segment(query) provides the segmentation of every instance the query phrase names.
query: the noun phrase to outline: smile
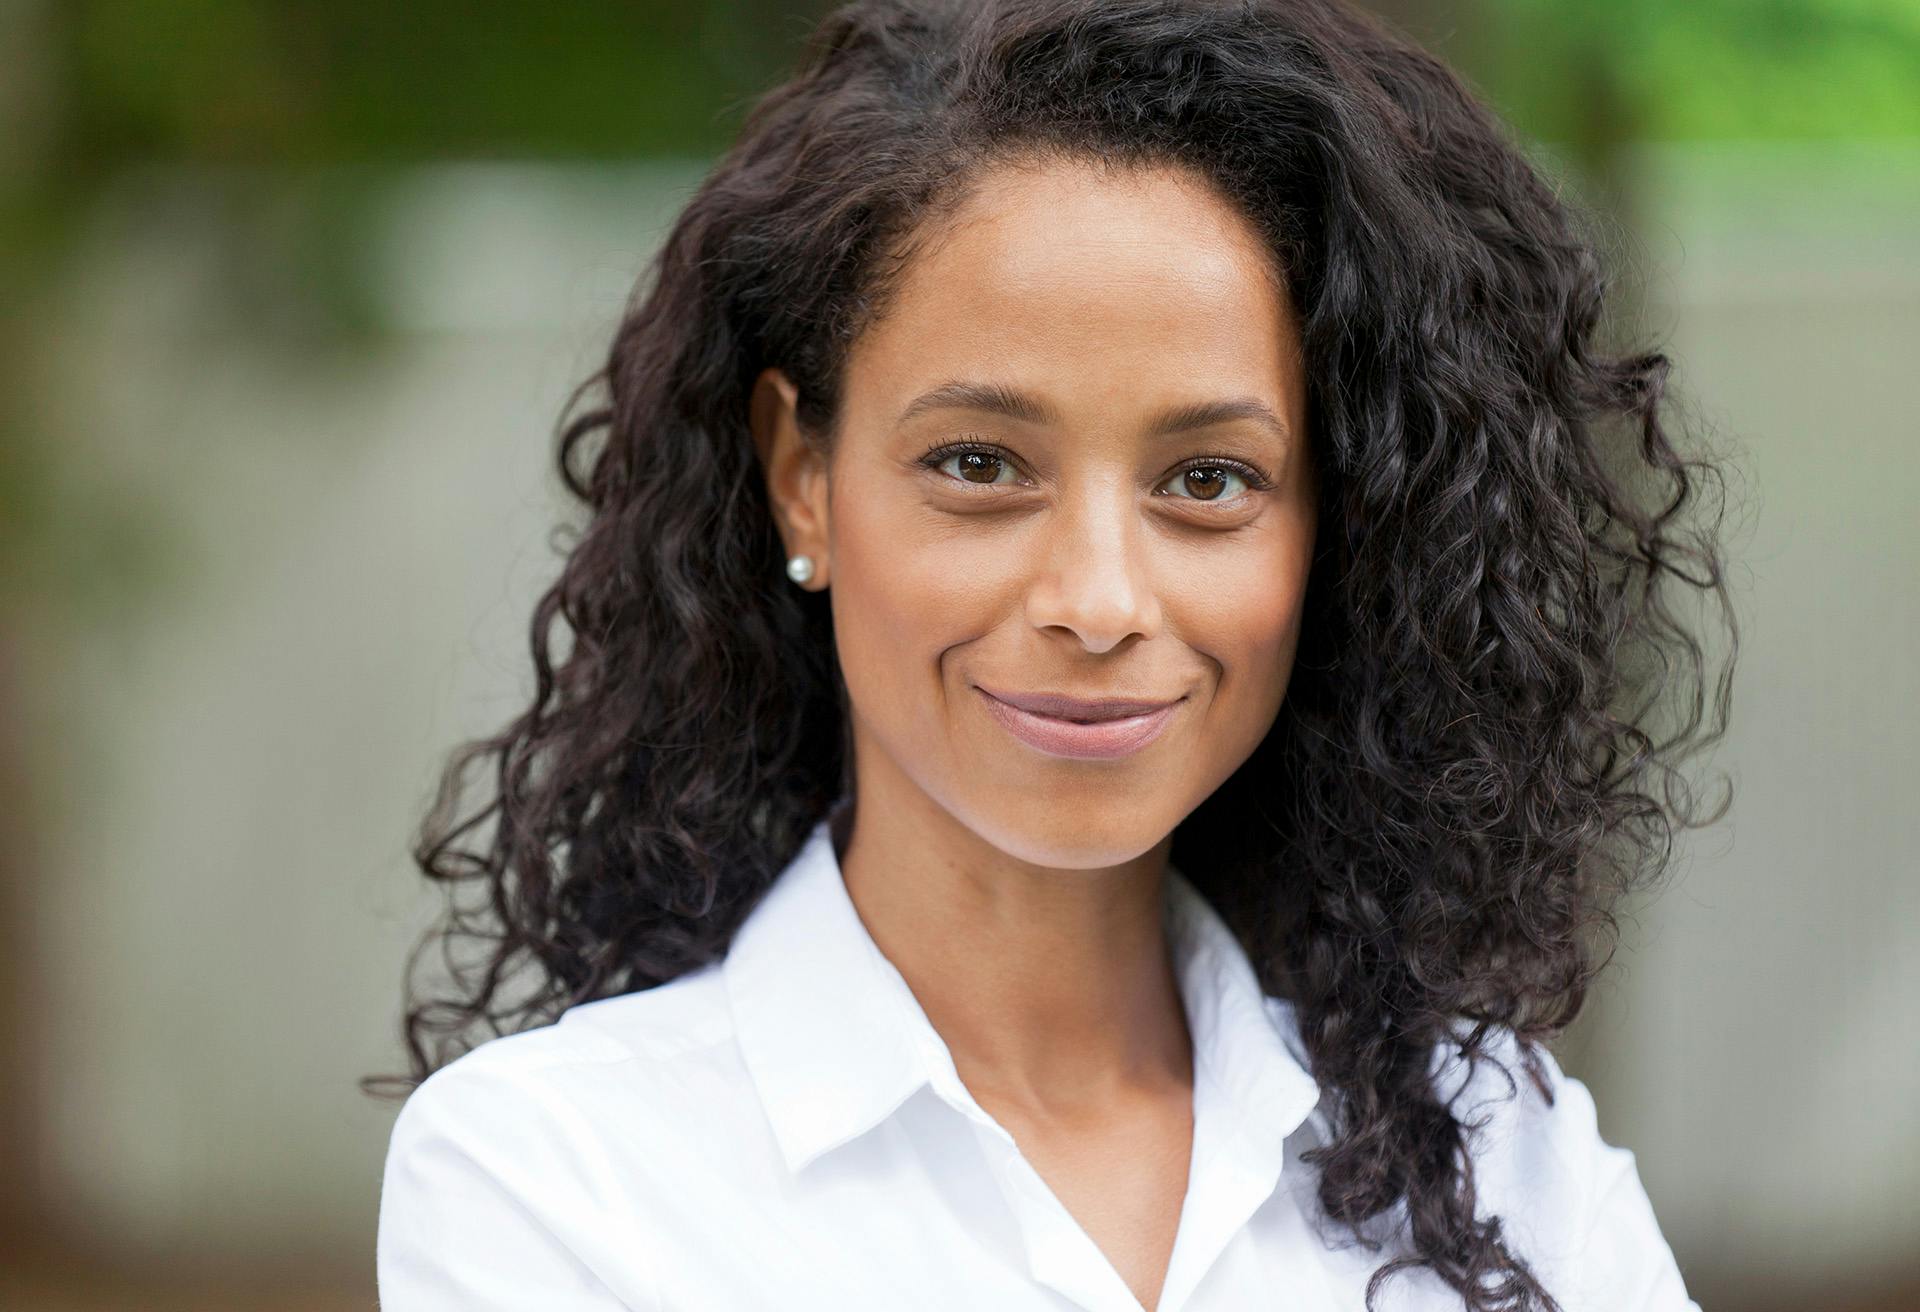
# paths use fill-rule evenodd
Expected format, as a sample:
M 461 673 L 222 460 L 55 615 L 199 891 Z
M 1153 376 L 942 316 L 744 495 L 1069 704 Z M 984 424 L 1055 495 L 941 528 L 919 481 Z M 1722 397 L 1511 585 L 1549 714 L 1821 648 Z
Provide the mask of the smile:
M 1178 699 L 1158 708 L 1094 720 L 1078 720 L 1027 710 L 1003 700 L 977 686 L 990 713 L 1010 734 L 1034 749 L 1053 756 L 1081 759 L 1109 759 L 1127 756 L 1141 750 L 1161 734 L 1185 698 Z

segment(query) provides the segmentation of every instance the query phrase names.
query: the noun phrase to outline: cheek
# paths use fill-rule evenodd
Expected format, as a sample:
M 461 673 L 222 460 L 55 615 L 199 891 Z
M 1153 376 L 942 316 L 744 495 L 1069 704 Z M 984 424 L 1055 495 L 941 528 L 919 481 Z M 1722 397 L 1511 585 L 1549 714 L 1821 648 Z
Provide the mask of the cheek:
M 1217 724 L 1263 726 L 1271 720 L 1283 698 L 1298 642 L 1311 548 L 1311 532 L 1290 521 L 1270 535 L 1236 544 L 1234 549 L 1212 551 L 1183 576 L 1180 586 L 1167 594 L 1169 615 L 1188 644 L 1215 662 L 1220 681 L 1215 693 Z
M 889 505 L 883 499 L 850 497 L 834 507 L 833 558 L 829 590 L 841 665 L 854 706 L 870 722 L 886 721 L 909 729 L 908 721 L 930 723 L 939 716 L 937 684 L 942 668 L 942 653 L 979 635 L 992 594 L 991 581 L 1006 574 L 989 545 L 954 532 L 950 522 L 943 527 L 908 506 Z

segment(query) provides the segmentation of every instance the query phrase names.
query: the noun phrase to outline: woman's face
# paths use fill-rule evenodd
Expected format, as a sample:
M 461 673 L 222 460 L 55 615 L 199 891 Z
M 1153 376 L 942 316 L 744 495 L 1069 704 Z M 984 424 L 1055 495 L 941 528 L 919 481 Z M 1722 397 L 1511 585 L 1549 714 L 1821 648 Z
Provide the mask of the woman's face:
M 797 442 L 785 377 L 768 370 L 754 396 L 755 424 L 788 551 L 811 553 L 830 602 L 852 711 L 857 797 L 892 814 L 936 807 L 1007 853 L 1040 865 L 1082 868 L 1120 864 L 1154 847 L 1248 757 L 1272 725 L 1291 671 L 1314 533 L 1314 497 L 1297 318 L 1256 230 L 1224 199 L 1186 173 L 1162 170 L 1127 173 L 1061 163 L 991 172 L 906 271 L 895 303 L 852 349 L 830 465 Z M 1094 732 L 1012 710 L 994 694 L 1173 703 L 1160 717 Z

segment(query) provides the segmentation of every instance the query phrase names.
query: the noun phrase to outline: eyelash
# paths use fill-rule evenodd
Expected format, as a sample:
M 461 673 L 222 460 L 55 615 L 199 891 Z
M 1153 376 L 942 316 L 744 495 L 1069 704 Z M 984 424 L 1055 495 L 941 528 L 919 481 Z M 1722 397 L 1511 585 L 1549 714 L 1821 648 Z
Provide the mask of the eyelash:
M 1227 470 L 1241 477 L 1253 492 L 1273 489 L 1274 482 L 1253 466 L 1231 458 L 1221 457 L 1203 457 L 1188 461 L 1170 474 L 1173 478 L 1195 468 L 1218 468 Z M 922 456 L 920 463 L 933 470 L 955 455 L 976 452 L 988 455 L 1007 463 L 1013 463 L 1008 453 L 995 445 L 973 441 L 937 444 Z M 1182 498 L 1194 500 L 1202 505 L 1223 503 L 1206 501 L 1199 498 Z

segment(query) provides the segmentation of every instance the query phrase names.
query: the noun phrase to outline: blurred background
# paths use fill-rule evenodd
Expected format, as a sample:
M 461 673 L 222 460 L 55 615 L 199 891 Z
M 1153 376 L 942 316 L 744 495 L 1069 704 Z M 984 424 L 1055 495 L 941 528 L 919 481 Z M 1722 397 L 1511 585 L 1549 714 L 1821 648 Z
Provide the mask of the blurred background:
M 394 1106 L 359 1093 L 359 1075 L 397 1069 L 401 961 L 435 908 L 405 849 L 447 751 L 519 710 L 530 686 L 524 628 L 566 511 L 549 465 L 563 399 L 597 363 L 625 297 L 675 211 L 826 5 L 763 1 L 535 5 L 417 0 L 0 0 L 0 1182 L 0 1304 L 10 1309 L 371 1308 L 378 1179 Z M 1920 1309 L 1920 908 L 1914 796 L 1920 773 L 1920 408 L 1909 391 L 1920 363 L 1920 0 L 1400 0 L 1377 8 L 1452 61 L 1538 148 L 1542 163 L 1601 216 L 1626 315 L 1676 358 L 1677 420 L 1735 458 L 1729 530 L 1745 639 L 1732 731 L 1713 761 L 1738 788 L 1730 819 L 1687 842 L 1665 891 L 1628 909 L 1622 950 L 1560 1056 L 1594 1088 L 1606 1138 L 1631 1148 L 1691 1288 L 1708 1311 Z

